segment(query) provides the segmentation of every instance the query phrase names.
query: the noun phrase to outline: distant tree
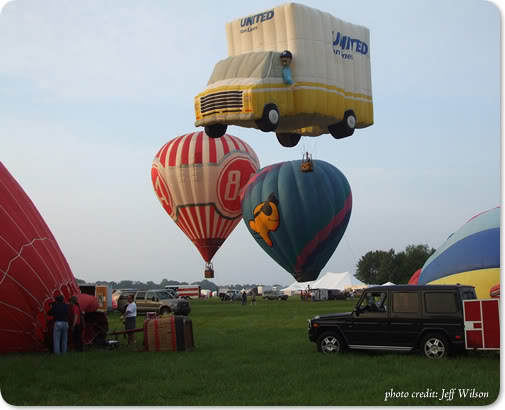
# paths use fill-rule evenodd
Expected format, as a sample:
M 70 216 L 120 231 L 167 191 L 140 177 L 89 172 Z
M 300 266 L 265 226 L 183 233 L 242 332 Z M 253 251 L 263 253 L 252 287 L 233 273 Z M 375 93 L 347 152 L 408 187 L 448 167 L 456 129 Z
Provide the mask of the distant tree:
M 77 278 L 76 279 L 77 284 L 83 284 L 87 283 L 87 282 L 81 279 Z
M 199 282 L 193 282 L 192 285 L 198 285 L 202 288 L 200 289 L 206 289 L 212 291 L 216 291 L 218 290 L 218 286 L 212 282 L 208 280 L 205 279 Z
M 360 280 L 367 284 L 381 284 L 387 282 L 392 282 L 398 284 L 406 284 L 415 271 L 423 266 L 426 261 L 436 250 L 426 245 L 408 245 L 404 251 L 397 253 L 392 248 L 388 251 L 368 251 L 358 262 L 356 272 L 356 277 Z

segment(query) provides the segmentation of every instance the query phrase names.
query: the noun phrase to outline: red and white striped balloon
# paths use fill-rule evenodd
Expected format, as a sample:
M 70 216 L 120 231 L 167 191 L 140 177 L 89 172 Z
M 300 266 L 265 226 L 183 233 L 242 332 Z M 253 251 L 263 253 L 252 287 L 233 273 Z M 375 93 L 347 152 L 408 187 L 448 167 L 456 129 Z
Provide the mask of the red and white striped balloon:
M 195 132 L 180 136 L 167 142 L 159 151 L 153 161 L 151 172 L 152 181 L 155 192 L 162 206 L 179 227 L 196 246 L 205 261 L 209 262 L 222 244 L 241 220 L 240 190 L 245 186 L 252 175 L 258 170 L 260 165 L 256 154 L 250 146 L 239 138 L 226 134 L 216 139 L 208 137 L 204 132 Z

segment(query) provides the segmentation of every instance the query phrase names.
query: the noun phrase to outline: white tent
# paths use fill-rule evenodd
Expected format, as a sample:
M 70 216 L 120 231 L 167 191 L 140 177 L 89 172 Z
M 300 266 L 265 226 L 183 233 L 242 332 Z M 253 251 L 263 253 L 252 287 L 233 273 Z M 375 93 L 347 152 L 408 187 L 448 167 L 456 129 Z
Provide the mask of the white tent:
M 328 272 L 323 276 L 315 281 L 310 285 L 311 289 L 337 289 L 342 291 L 349 288 L 354 288 L 365 287 L 366 285 L 362 282 L 357 279 L 352 275 L 348 272 L 338 273 Z
M 387 282 L 383 284 L 380 286 L 384 286 L 395 285 L 395 284 L 391 282 Z
M 303 291 L 307 289 L 310 284 L 310 288 L 312 285 L 313 281 L 310 281 L 306 282 L 295 282 L 289 286 L 280 290 L 280 291 L 289 296 L 291 296 L 301 291 Z

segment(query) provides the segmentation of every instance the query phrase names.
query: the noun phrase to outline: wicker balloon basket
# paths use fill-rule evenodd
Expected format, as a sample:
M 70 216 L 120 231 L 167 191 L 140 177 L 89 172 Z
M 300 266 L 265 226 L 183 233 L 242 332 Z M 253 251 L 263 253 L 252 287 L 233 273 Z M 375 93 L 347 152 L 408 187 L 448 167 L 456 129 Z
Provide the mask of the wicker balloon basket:
M 159 352 L 168 351 L 176 352 L 183 351 L 190 351 L 194 350 L 194 343 L 192 325 L 192 321 L 185 316 L 171 315 L 166 317 L 146 319 L 144 322 L 144 347 L 145 351 L 155 351 Z

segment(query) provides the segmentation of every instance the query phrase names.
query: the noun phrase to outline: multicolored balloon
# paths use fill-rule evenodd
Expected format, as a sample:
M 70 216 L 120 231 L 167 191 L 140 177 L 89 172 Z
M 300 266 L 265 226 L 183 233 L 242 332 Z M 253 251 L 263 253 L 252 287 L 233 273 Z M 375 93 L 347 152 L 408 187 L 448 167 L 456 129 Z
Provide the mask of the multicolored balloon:
M 253 149 L 239 138 L 226 134 L 217 139 L 210 138 L 203 132 L 195 132 L 180 136 L 168 142 L 159 150 L 152 163 L 151 174 L 153 186 L 160 203 L 177 225 L 196 246 L 206 263 L 206 277 L 213 277 L 212 258 L 239 222 L 242 215 L 239 196 L 242 189 L 259 167 L 259 160 Z
M 48 312 L 55 296 L 63 294 L 67 302 L 73 294 L 79 293 L 79 288 L 67 262 L 53 235 L 33 203 L 21 187 L 0 161 L 0 352 L 16 352 L 45 351 L 49 349 Z
M 446 241 L 426 262 L 415 280 L 416 272 L 408 284 L 457 284 L 474 285 L 478 298 L 489 298 L 491 289 L 495 285 L 500 283 L 500 212 L 501 208 L 497 207 L 479 214 L 475 216 L 449 237 Z
M 312 161 L 312 172 L 302 172 L 302 160 L 272 164 L 259 171 L 248 183 L 241 194 L 242 212 L 244 221 L 249 231 L 262 249 L 299 282 L 315 280 L 334 252 L 343 236 L 349 222 L 352 208 L 352 195 L 350 185 L 342 172 L 329 163 L 318 160 Z

